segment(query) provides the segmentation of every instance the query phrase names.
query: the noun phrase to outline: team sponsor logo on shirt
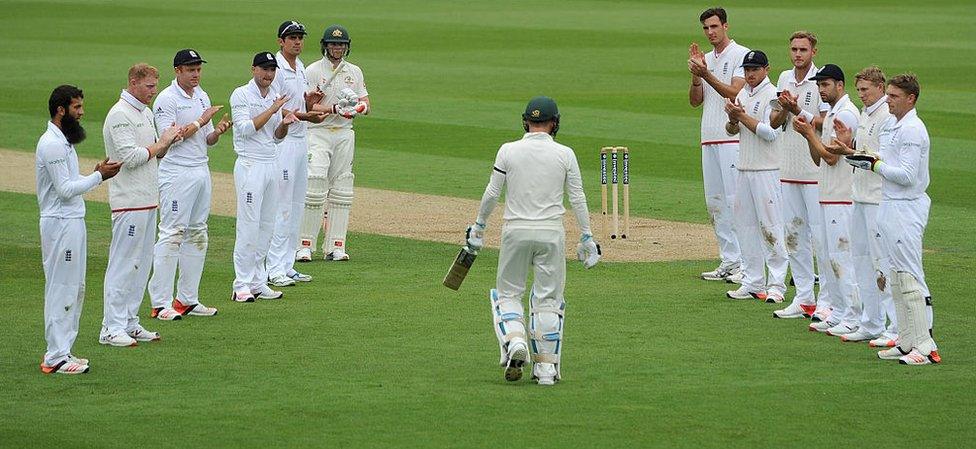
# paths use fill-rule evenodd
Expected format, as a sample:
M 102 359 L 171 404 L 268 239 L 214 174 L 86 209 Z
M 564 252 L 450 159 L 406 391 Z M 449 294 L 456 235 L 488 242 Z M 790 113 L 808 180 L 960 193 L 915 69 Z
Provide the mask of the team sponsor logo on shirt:
M 54 165 L 66 162 L 67 161 L 63 158 L 59 159 L 52 160 L 47 162 L 48 165 Z
M 129 125 L 128 123 L 122 122 L 124 123 L 119 123 L 112 126 L 112 128 L 113 130 L 125 127 L 128 127 Z
M 136 226 L 134 225 L 129 225 L 128 229 L 127 234 L 129 237 L 135 237 L 136 231 Z

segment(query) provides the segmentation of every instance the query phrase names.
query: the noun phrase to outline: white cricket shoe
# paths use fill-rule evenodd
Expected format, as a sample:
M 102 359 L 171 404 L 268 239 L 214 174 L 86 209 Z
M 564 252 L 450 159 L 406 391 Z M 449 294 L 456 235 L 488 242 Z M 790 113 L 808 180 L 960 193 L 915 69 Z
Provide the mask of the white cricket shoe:
M 816 323 L 817 322 L 821 322 L 828 321 L 830 316 L 832 312 L 832 308 L 817 308 L 811 316 L 811 321 Z
M 736 267 L 733 272 L 725 277 L 726 284 L 727 283 L 741 284 L 744 276 L 740 268 Z
M 774 318 L 789 319 L 802 318 L 806 316 L 805 312 L 800 304 L 792 303 L 784 309 L 777 310 L 772 313 Z
M 255 292 L 251 292 L 257 299 L 268 300 L 275 300 L 279 299 L 283 297 L 283 293 L 281 291 L 277 291 L 270 288 L 263 284 L 262 288 Z
M 886 348 L 891 348 L 897 346 L 897 339 L 891 338 L 887 336 L 883 335 L 879 337 L 874 339 L 869 342 L 869 347 Z
M 508 361 L 505 368 L 504 375 L 505 379 L 511 382 L 521 380 L 523 373 L 523 367 L 528 359 L 528 349 L 525 343 L 520 341 L 514 341 L 509 345 L 508 352 Z
M 245 303 L 254 302 L 255 298 L 253 294 L 249 292 L 233 292 L 231 297 L 232 301 L 241 303 Z
M 533 377 L 539 385 L 546 386 L 554 385 L 556 381 L 557 372 L 554 364 L 548 363 L 535 363 L 533 366 Z
M 348 261 L 350 257 L 342 248 L 337 248 L 325 256 L 325 261 Z
M 817 332 L 824 333 L 829 329 L 839 324 L 840 323 L 833 323 L 825 320 L 825 321 L 814 322 L 809 325 L 808 329 L 813 332 Z
M 67 361 L 75 363 L 82 365 L 90 365 L 89 359 L 77 357 L 69 353 Z
M 750 300 L 754 299 L 765 300 L 767 296 L 766 292 L 755 292 L 749 291 L 746 287 L 740 286 L 737 290 L 727 291 L 726 295 L 728 298 L 740 300 Z
M 58 373 L 59 374 L 81 374 L 88 373 L 90 369 L 89 365 L 72 361 L 70 359 L 61 362 L 53 366 L 46 365 L 43 361 L 40 365 L 41 371 L 46 374 Z
M 135 328 L 127 330 L 127 334 L 131 337 L 137 341 L 145 342 L 156 341 L 162 340 L 160 334 L 157 332 L 148 331 L 140 325 L 138 325 Z
M 899 346 L 895 346 L 878 352 L 878 358 L 884 360 L 900 360 L 904 356 L 908 354 L 904 353 Z
M 186 305 L 178 299 L 174 299 L 173 304 L 173 309 L 180 313 L 181 315 L 204 316 L 215 316 L 218 312 L 217 308 L 208 307 L 200 303 L 190 305 Z
M 296 251 L 296 255 L 295 258 L 296 262 L 312 262 L 312 251 L 310 247 L 302 247 Z
M 118 347 L 133 347 L 138 345 L 137 341 L 124 332 L 113 333 L 109 333 L 107 329 L 103 328 L 98 340 L 100 344 Z
M 918 349 L 914 349 L 908 353 L 910 354 L 905 355 L 899 359 L 899 364 L 912 365 L 919 365 L 936 364 L 941 362 L 941 358 L 937 351 L 933 350 L 927 356 L 920 353 Z
M 727 277 L 740 271 L 738 263 L 726 263 L 724 262 L 715 269 L 711 271 L 701 273 L 701 278 L 710 281 L 725 281 Z
M 172 308 L 157 307 L 152 309 L 150 314 L 151 318 L 154 318 L 159 320 L 166 321 L 178 320 L 182 319 L 182 315 L 178 312 Z
M 267 283 L 275 287 L 281 287 L 292 286 L 297 282 L 293 279 L 283 274 L 282 274 L 271 277 Z
M 287 276 L 296 282 L 312 282 L 312 276 L 305 274 L 292 270 L 293 272 Z
M 784 300 L 784 296 L 782 293 L 775 291 L 767 291 L 765 302 L 768 303 L 782 303 Z
M 871 334 L 866 332 L 859 329 L 858 331 L 846 334 L 840 336 L 840 340 L 844 342 L 859 342 L 871 340 L 877 337 L 877 335 Z
M 849 324 L 841 323 L 827 329 L 825 333 L 831 336 L 838 336 L 850 334 L 856 332 L 858 328 L 857 326 L 853 326 Z

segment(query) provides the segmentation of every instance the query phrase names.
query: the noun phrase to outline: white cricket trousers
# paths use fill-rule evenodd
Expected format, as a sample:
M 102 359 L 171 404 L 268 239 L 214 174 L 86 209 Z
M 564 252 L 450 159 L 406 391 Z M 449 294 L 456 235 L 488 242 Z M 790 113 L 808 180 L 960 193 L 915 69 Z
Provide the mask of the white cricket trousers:
M 78 333 L 80 317 L 84 300 L 87 247 L 85 222 L 83 218 L 64 219 L 60 218 L 40 218 L 40 226 L 42 259 L 45 277 L 44 308 L 45 334 L 47 348 L 44 358 L 44 363 L 49 366 L 54 366 L 67 359 Z
M 743 278 L 741 285 L 752 292 L 776 292 L 782 295 L 786 292 L 785 281 L 788 263 L 786 246 L 784 240 L 784 230 L 782 208 L 782 197 L 779 179 L 779 170 L 764 170 L 760 171 L 740 171 L 737 176 L 737 180 L 734 210 L 735 228 L 741 254 Z
M 526 227 L 505 225 L 502 231 L 496 287 L 499 301 L 518 305 L 521 313 L 522 297 L 526 290 L 527 276 L 531 270 L 533 276 L 530 303 L 529 336 L 533 362 L 560 364 L 561 345 L 565 304 L 564 293 L 566 264 L 565 253 L 565 231 L 560 223 L 551 225 Z M 510 329 L 517 332 L 525 329 Z
M 740 249 L 734 226 L 733 212 L 735 197 L 736 178 L 738 174 L 736 167 L 738 159 L 739 143 L 706 144 L 702 146 L 702 169 L 706 207 L 713 225 L 716 238 L 718 243 L 720 258 L 724 264 L 736 264 L 741 262 Z
M 827 290 L 827 298 L 832 309 L 829 319 L 830 323 L 843 323 L 855 328 L 860 324 L 861 306 L 851 250 L 851 217 L 853 208 L 851 204 L 825 204 L 821 203 L 823 232 L 819 240 L 824 256 L 820 261 L 821 288 Z M 818 304 L 818 311 L 824 304 Z
M 819 201 L 819 188 L 817 183 L 808 184 L 782 181 L 781 188 L 783 199 L 783 214 L 786 248 L 789 255 L 789 267 L 795 287 L 795 296 L 792 302 L 797 305 L 814 305 L 816 301 L 814 291 L 816 273 L 814 267 L 814 255 L 820 246 L 813 243 L 823 234 L 821 219 L 822 213 Z
M 893 326 L 897 321 L 894 310 L 889 279 L 887 278 L 888 268 L 888 257 L 877 222 L 878 204 L 854 202 L 851 235 L 852 255 L 862 307 L 860 330 L 873 335 L 881 335 L 885 330 L 886 316 L 891 319 Z
M 104 278 L 103 311 L 103 327 L 107 329 L 109 334 L 113 334 L 136 329 L 139 325 L 138 312 L 144 296 L 152 265 L 157 211 L 155 207 L 150 209 L 114 212 L 112 216 L 112 240 L 110 245 L 108 262 Z
M 236 293 L 260 292 L 267 280 L 266 260 L 279 208 L 277 200 L 281 184 L 277 181 L 281 172 L 276 160 L 256 160 L 238 157 L 234 169 L 237 206 L 236 237 L 233 255 L 235 274 L 232 290 Z
M 171 308 L 174 297 L 174 279 L 179 268 L 179 278 L 176 284 L 177 296 L 184 305 L 194 305 L 199 303 L 199 286 L 203 271 L 209 238 L 207 221 L 211 204 L 211 176 L 207 165 L 188 167 L 162 162 L 159 167 L 158 178 L 160 194 L 160 216 L 158 238 L 153 251 L 153 273 L 149 283 L 150 300 L 153 308 Z
M 329 190 L 339 176 L 346 173 L 351 173 L 355 148 L 355 132 L 350 128 L 308 128 L 308 178 L 300 236 L 299 248 L 306 245 L 314 250 L 322 223 Z M 321 249 L 326 253 L 332 252 L 331 243 L 325 240 Z
M 911 345 L 917 345 L 930 337 L 934 319 L 932 307 L 929 302 L 930 292 L 926 282 L 922 262 L 923 251 L 922 247 L 924 232 L 927 225 L 931 201 L 927 194 L 913 200 L 897 200 L 883 199 L 878 210 L 878 224 L 889 260 L 888 280 L 893 280 L 897 271 L 911 274 L 920 286 L 922 296 L 926 298 L 926 302 L 920 305 L 926 310 L 917 310 L 920 304 L 908 304 L 904 294 L 894 296 L 899 334 L 906 339 L 912 340 Z M 913 315 L 914 326 L 905 316 L 909 313 Z M 897 284 L 891 288 L 900 288 Z M 924 332 L 925 327 L 929 332 Z
M 297 138 L 288 136 L 278 146 L 278 163 L 280 172 L 279 181 L 282 187 L 276 200 L 279 208 L 267 258 L 267 272 L 271 278 L 281 275 L 287 275 L 293 270 L 295 261 L 295 250 L 299 245 L 299 230 L 304 210 L 308 171 L 308 154 L 306 137 Z

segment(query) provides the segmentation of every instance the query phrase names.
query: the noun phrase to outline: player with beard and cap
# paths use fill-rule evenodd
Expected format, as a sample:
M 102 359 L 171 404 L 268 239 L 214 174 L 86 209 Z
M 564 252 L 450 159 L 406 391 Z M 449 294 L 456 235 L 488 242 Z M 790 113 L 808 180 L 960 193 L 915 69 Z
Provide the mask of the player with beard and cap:
M 124 347 L 137 345 L 137 341 L 153 341 L 161 339 L 159 334 L 145 329 L 140 323 L 138 313 L 146 288 L 151 267 L 158 206 L 157 161 L 180 136 L 178 128 L 172 124 L 158 136 L 149 104 L 156 93 L 159 79 L 158 70 L 142 62 L 131 67 L 128 73 L 128 84 L 121 93 L 121 97 L 109 111 L 103 124 L 103 136 L 106 153 L 111 159 L 125 162 L 119 174 L 109 186 L 109 203 L 112 214 L 112 238 L 104 281 L 104 316 L 99 340 L 101 344 Z
M 44 309 L 45 333 L 47 349 L 40 366 L 43 373 L 79 374 L 89 372 L 89 360 L 72 355 L 71 349 L 78 333 L 78 326 L 84 300 L 87 245 L 85 220 L 86 209 L 82 195 L 118 173 L 123 163 L 106 159 L 96 165 L 94 173 L 81 177 L 75 145 L 85 140 L 85 131 L 79 122 L 83 115 L 83 92 L 75 86 L 63 85 L 54 89 L 49 99 L 50 122 L 37 144 L 35 162 L 37 195 L 40 212 L 40 230 L 42 261 L 45 276 Z
M 255 55 L 252 62 L 252 79 L 246 84 L 234 90 L 230 98 L 234 131 L 234 149 L 238 156 L 234 169 L 237 205 L 236 237 L 233 256 L 235 272 L 232 299 L 237 302 L 253 302 L 255 298 L 272 300 L 281 298 L 284 294 L 270 288 L 267 284 L 266 260 L 279 209 L 279 202 L 282 186 L 279 176 L 281 172 L 277 158 L 278 146 L 286 136 L 290 125 L 299 120 L 291 111 L 285 111 L 285 118 L 280 112 L 289 99 L 286 95 L 281 95 L 272 87 L 278 66 L 276 57 L 267 51 Z
M 312 276 L 298 272 L 294 268 L 300 225 L 304 208 L 308 171 L 308 147 L 306 139 L 307 121 L 317 123 L 322 121 L 324 113 L 307 112 L 309 108 L 321 99 L 322 93 L 317 90 L 306 94 L 307 82 L 304 63 L 298 58 L 303 49 L 304 40 L 307 33 L 304 25 L 296 21 L 286 21 L 278 27 L 278 42 L 280 49 L 276 56 L 278 67 L 272 87 L 280 94 L 290 98 L 282 108 L 295 114 L 301 121 L 291 124 L 284 140 L 278 144 L 278 162 L 281 173 L 279 181 L 282 185 L 281 193 L 278 198 L 279 208 L 267 260 L 268 283 L 276 287 L 292 286 L 297 282 L 308 282 L 312 280 Z
M 215 126 L 210 122 L 221 106 L 212 106 L 208 94 L 199 86 L 204 61 L 199 53 L 191 49 L 182 49 L 174 57 L 175 80 L 157 96 L 153 106 L 157 130 L 160 134 L 173 123 L 180 128 L 182 140 L 172 145 L 159 165 L 158 176 L 160 204 L 159 236 L 154 248 L 153 272 L 149 285 L 152 317 L 162 320 L 175 320 L 187 315 L 196 316 L 215 316 L 218 309 L 202 305 L 199 300 L 199 286 L 203 270 L 209 238 L 207 222 L 211 201 L 211 179 L 208 163 L 208 148 L 217 144 L 220 136 L 231 127 L 226 113 Z M 179 274 L 176 296 L 174 297 L 174 279 Z
M 310 64 L 307 69 L 308 91 L 321 98 L 312 108 L 327 114 L 321 123 L 313 123 L 308 126 L 308 182 L 296 260 L 306 262 L 311 260 L 319 231 L 324 228 L 323 211 L 327 204 L 328 225 L 325 231 L 326 239 L 322 246 L 326 261 L 344 261 L 349 259 L 346 242 L 346 236 L 353 197 L 354 175 L 352 171 L 355 141 L 353 122 L 355 117 L 369 114 L 371 105 L 362 70 L 347 60 L 351 43 L 348 31 L 343 26 L 333 25 L 326 29 L 320 42 L 323 58 Z

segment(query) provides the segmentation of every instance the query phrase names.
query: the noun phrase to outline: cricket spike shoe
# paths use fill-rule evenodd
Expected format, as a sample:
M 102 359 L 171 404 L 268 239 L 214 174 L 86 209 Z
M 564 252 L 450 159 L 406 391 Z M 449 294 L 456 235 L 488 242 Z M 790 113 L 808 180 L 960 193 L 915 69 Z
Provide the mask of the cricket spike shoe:
M 348 254 L 344 250 L 340 248 L 336 248 L 325 256 L 325 261 L 348 261 L 350 258 Z
M 505 368 L 504 375 L 507 381 L 512 382 L 520 380 L 523 374 L 523 367 L 528 359 L 528 349 L 525 343 L 518 341 L 514 341 L 509 345 L 508 352 L 508 362 Z
M 767 303 L 782 303 L 784 300 L 784 295 L 776 291 L 768 291 L 766 297 L 764 301 Z
M 42 362 L 39 366 L 43 374 L 51 374 L 55 373 L 62 374 L 81 374 L 88 373 L 90 369 L 89 365 L 77 363 L 70 360 L 65 360 L 53 366 L 49 366 Z
M 830 336 L 838 336 L 850 334 L 856 332 L 858 329 L 858 327 L 850 324 L 841 323 L 827 329 L 826 334 Z
M 773 317 L 783 319 L 789 319 L 802 318 L 806 316 L 802 305 L 794 303 L 792 303 L 784 309 L 777 310 L 772 313 Z
M 312 262 L 312 251 L 310 247 L 304 246 L 297 250 L 295 258 L 296 262 Z
M 178 320 L 182 319 L 182 315 L 178 312 L 172 308 L 157 307 L 159 308 L 153 308 L 150 313 L 151 318 L 154 318 L 159 320 L 166 321 Z
M 839 324 L 840 323 L 834 323 L 824 320 L 826 321 L 822 321 L 811 323 L 808 327 L 809 331 L 815 332 L 826 333 L 828 329 L 829 329 Z
M 297 283 L 298 282 L 312 282 L 312 276 L 298 272 L 293 270 L 293 272 L 287 276 Z
M 816 304 L 800 304 L 800 306 L 804 312 L 803 315 L 804 318 L 809 318 L 813 317 L 816 311 Z
M 140 325 L 135 326 L 137 327 L 127 330 L 127 334 L 132 338 L 140 342 L 145 342 L 158 341 L 162 339 L 159 333 L 146 330 L 145 328 Z
M 900 360 L 904 356 L 909 354 L 901 350 L 900 346 L 896 346 L 880 351 L 877 354 L 879 359 L 886 360 Z
M 739 287 L 737 290 L 727 291 L 726 296 L 729 298 L 739 300 L 746 300 L 757 299 L 762 301 L 766 300 L 767 296 L 766 292 L 754 292 L 750 291 L 745 287 Z
M 846 334 L 840 336 L 840 340 L 843 342 L 859 342 L 868 341 L 873 339 L 877 337 L 877 336 L 861 330 L 860 329 L 857 331 L 852 333 Z
M 274 290 L 267 286 L 263 284 L 262 288 L 257 291 L 250 292 L 258 299 L 265 300 L 276 300 L 281 298 L 284 296 L 283 292 Z
M 111 333 L 106 329 L 103 328 L 99 336 L 98 340 L 100 344 L 118 347 L 133 347 L 138 345 L 137 341 L 126 333 L 125 332 Z
M 291 286 L 295 285 L 296 281 L 290 277 L 283 274 L 279 274 L 270 278 L 267 283 L 275 287 L 282 287 Z
M 173 304 L 173 309 L 184 316 L 188 315 L 197 316 L 215 316 L 219 311 L 215 308 L 208 307 L 200 303 L 190 305 L 186 305 L 178 299 L 174 299 Z
M 910 365 L 919 365 L 936 364 L 941 362 L 941 358 L 937 351 L 933 350 L 928 356 L 922 354 L 917 349 L 913 349 L 909 354 L 905 355 L 899 359 L 899 364 Z
M 254 302 L 256 297 L 250 292 L 232 292 L 231 298 L 233 302 L 245 303 Z
M 730 263 L 728 264 L 723 262 L 715 269 L 711 271 L 701 273 L 701 277 L 703 280 L 714 281 L 726 281 L 728 277 L 741 271 L 738 263 Z
M 886 336 L 882 336 L 872 340 L 868 343 L 870 347 L 883 348 L 891 348 L 897 346 L 897 340 Z
M 77 357 L 69 353 L 67 361 L 75 363 L 82 365 L 90 365 L 90 361 L 88 359 L 84 358 Z
M 551 386 L 555 384 L 557 379 L 557 371 L 554 364 L 550 363 L 535 363 L 533 366 L 533 378 L 537 380 L 538 385 L 545 386 Z

